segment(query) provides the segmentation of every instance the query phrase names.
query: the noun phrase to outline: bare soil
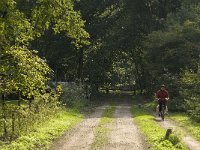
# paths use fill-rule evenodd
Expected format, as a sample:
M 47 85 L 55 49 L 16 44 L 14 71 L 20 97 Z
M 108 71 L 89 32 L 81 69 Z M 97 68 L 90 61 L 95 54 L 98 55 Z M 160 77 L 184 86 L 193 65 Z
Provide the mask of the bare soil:
M 51 150 L 89 150 L 93 142 L 95 137 L 94 132 L 95 134 L 95 129 L 97 126 L 100 120 L 102 114 L 106 107 L 107 106 L 103 106 L 96 108 L 95 112 L 85 119 L 78 125 L 68 132 L 62 137 L 56 141 Z
M 146 142 L 140 133 L 139 130 L 133 121 L 132 115 L 130 111 L 132 105 L 122 98 L 118 98 L 118 99 L 113 100 L 118 103 L 117 106 L 114 117 L 114 120 L 111 127 L 111 131 L 108 136 L 109 137 L 109 141 L 104 147 L 98 148 L 96 149 L 105 150 L 147 150 L 148 146 Z M 92 148 L 92 144 L 95 140 L 95 128 L 97 127 L 103 112 L 105 110 L 106 106 L 105 104 L 104 106 L 98 107 L 94 113 L 85 119 L 78 125 L 68 132 L 62 137 L 57 140 L 54 144 L 51 150 L 91 150 Z M 123 101 L 119 103 L 118 102 L 118 101 Z
M 145 141 L 136 125 L 134 124 L 131 112 L 130 113 L 131 105 L 129 104 L 124 103 L 117 106 L 116 111 L 114 116 L 115 118 L 115 120 L 113 124 L 112 130 L 110 134 L 110 140 L 108 144 L 102 149 L 107 150 L 147 150 L 148 148 L 148 146 Z
M 110 128 L 111 130 L 108 135 L 109 141 L 102 147 L 96 149 L 100 150 L 145 150 L 149 149 L 149 146 L 140 132 L 138 128 L 135 124 L 133 120 L 131 112 L 130 113 L 131 108 L 131 104 L 128 97 L 120 97 L 112 99 L 116 102 L 116 110 L 113 119 L 115 120 L 111 124 Z M 97 108 L 96 108 L 95 112 L 85 119 L 78 125 L 64 135 L 55 142 L 51 150 L 93 150 L 92 145 L 95 140 L 95 130 L 98 125 L 102 115 L 106 107 L 106 104 L 102 106 Z M 160 117 L 155 117 L 155 119 L 162 128 L 167 129 L 171 128 L 174 131 L 178 130 L 179 132 L 187 133 L 183 135 L 182 140 L 188 147 L 191 150 L 200 150 L 200 142 L 196 140 L 186 132 L 184 130 L 184 128 L 179 127 L 175 122 L 169 119 L 165 119 L 165 121 L 161 121 Z

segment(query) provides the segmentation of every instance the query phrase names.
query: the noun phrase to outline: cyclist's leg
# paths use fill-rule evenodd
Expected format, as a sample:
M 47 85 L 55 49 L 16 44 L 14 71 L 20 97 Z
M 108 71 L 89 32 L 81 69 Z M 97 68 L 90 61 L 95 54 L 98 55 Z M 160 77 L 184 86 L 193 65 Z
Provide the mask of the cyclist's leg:
M 165 111 L 166 109 L 166 105 L 167 101 L 165 100 L 163 101 L 164 109 Z
M 162 110 L 162 101 L 158 101 L 159 107 L 159 112 L 163 111 Z
M 162 101 L 158 101 L 159 109 L 159 116 L 160 116 L 162 109 Z
M 164 101 L 164 103 L 165 113 L 168 114 L 167 101 Z

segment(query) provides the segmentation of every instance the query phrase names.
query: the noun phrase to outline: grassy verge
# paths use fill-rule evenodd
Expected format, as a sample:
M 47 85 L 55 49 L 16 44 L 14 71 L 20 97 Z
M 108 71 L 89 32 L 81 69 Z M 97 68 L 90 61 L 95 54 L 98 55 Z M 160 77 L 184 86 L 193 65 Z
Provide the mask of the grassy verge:
M 109 139 L 108 140 L 108 135 L 111 130 L 109 127 L 109 124 L 112 123 L 113 119 L 114 118 L 112 118 L 116 109 L 117 108 L 113 105 L 109 106 L 108 106 L 104 112 L 101 119 L 99 124 L 97 128 L 96 127 L 95 140 L 93 144 L 92 143 L 92 148 L 94 149 L 102 147 L 107 143 Z
M 195 138 L 199 141 L 200 141 L 200 123 L 198 123 L 190 119 L 190 118 L 186 113 L 176 112 L 169 112 L 169 116 L 168 114 L 167 117 L 176 122 L 177 124 L 178 122 L 178 126 L 176 130 L 177 130 L 176 132 L 182 136 L 187 135 L 188 132 Z M 156 107 L 157 104 L 154 102 L 149 102 L 144 105 L 145 108 L 152 111 L 155 111 Z M 183 130 L 184 129 L 186 130 Z
M 184 128 L 192 134 L 190 135 L 193 135 L 196 139 L 200 141 L 200 123 L 198 123 L 194 121 L 192 121 L 186 113 L 170 113 L 170 114 L 169 118 L 173 120 L 179 124 L 179 126 L 183 127 Z
M 51 146 L 53 140 L 58 137 L 62 135 L 69 129 L 76 124 L 80 122 L 83 118 L 84 117 L 80 114 L 76 112 L 70 111 L 67 112 L 63 110 L 60 110 L 60 112 L 54 116 L 54 117 L 44 122 L 33 131 L 26 135 L 20 137 L 11 143 L 10 144 L 0 143 L 0 149 L 3 150 L 26 150 L 47 149 Z
M 187 148 L 182 144 L 180 140 L 177 136 L 173 134 L 167 139 L 164 138 L 165 136 L 166 131 L 162 128 L 154 121 L 154 117 L 151 115 L 145 110 L 137 107 L 138 106 L 133 106 L 132 108 L 132 112 L 134 116 L 134 119 L 138 125 L 142 133 L 144 134 L 148 141 L 150 145 L 152 150 L 186 150 Z

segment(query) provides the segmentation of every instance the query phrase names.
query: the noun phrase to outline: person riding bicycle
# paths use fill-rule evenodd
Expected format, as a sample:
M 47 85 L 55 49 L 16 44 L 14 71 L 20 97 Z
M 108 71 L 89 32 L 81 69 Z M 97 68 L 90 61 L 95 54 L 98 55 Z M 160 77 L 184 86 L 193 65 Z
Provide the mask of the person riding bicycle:
M 166 89 L 164 84 L 162 85 L 161 86 L 160 91 L 159 89 L 156 93 L 156 100 L 158 101 L 159 107 L 159 116 L 160 116 L 162 109 L 162 105 L 164 105 L 164 109 L 166 110 L 167 101 L 169 100 L 169 93 Z

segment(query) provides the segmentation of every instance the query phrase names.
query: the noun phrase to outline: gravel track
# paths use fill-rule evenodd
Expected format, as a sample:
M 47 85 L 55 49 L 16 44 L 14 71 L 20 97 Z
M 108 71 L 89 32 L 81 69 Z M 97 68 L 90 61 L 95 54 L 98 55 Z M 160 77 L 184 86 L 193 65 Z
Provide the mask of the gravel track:
M 149 145 L 147 144 L 133 120 L 132 115 L 130 111 L 131 109 L 131 105 L 127 99 L 128 98 L 116 98 L 113 100 L 117 103 L 116 106 L 116 110 L 114 116 L 113 115 L 114 120 L 109 127 L 112 130 L 108 134 L 109 141 L 105 146 L 97 149 L 100 150 L 145 150 L 149 149 Z M 102 115 L 107 105 L 96 108 L 95 112 L 85 119 L 78 125 L 69 131 L 63 136 L 56 141 L 51 149 L 52 150 L 93 150 L 92 145 L 95 140 L 95 130 L 98 125 Z M 155 119 L 159 125 L 165 129 L 172 128 L 174 131 L 178 129 L 178 131 L 183 131 L 183 133 L 186 133 L 183 128 L 179 127 L 175 122 L 169 119 L 162 121 L 156 116 Z M 188 134 L 187 134 L 181 139 L 190 150 L 200 150 L 200 142 L 196 140 Z
M 85 119 L 78 125 L 68 132 L 62 137 L 58 140 L 56 141 L 51 150 L 89 150 L 94 140 L 95 136 L 95 129 L 97 126 L 100 120 L 102 114 L 106 107 L 107 106 L 102 106 L 97 108 L 96 108 L 95 112 Z
M 113 101 L 117 102 L 116 109 L 114 116 L 114 120 L 110 127 L 111 131 L 108 135 L 109 141 L 104 147 L 98 148 L 96 149 L 105 150 L 147 150 L 148 146 L 139 131 L 139 130 L 135 124 L 134 124 L 131 112 L 130 113 L 131 108 L 131 104 L 127 101 L 122 98 L 118 98 Z M 92 147 L 93 142 L 94 144 L 95 138 L 95 129 L 98 125 L 101 118 L 102 114 L 105 109 L 107 105 L 103 105 L 105 106 L 98 107 L 94 113 L 85 119 L 78 125 L 69 131 L 63 136 L 57 140 L 56 141 L 52 147 L 51 150 L 93 150 Z
M 115 120 L 113 124 L 112 130 L 110 134 L 110 140 L 107 146 L 106 146 L 102 149 L 109 150 L 146 150 L 148 149 L 148 145 L 146 143 L 144 139 L 140 133 L 139 130 L 135 124 L 134 124 L 131 112 L 130 113 L 131 105 L 129 104 L 121 104 L 116 107 L 116 111 L 114 116 L 115 118 Z

